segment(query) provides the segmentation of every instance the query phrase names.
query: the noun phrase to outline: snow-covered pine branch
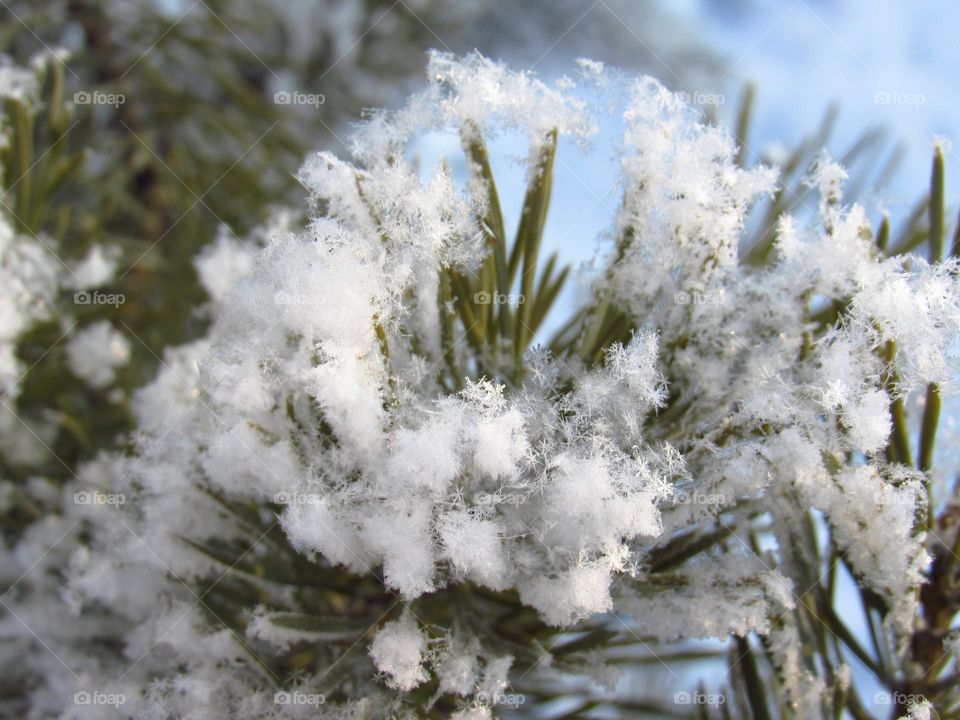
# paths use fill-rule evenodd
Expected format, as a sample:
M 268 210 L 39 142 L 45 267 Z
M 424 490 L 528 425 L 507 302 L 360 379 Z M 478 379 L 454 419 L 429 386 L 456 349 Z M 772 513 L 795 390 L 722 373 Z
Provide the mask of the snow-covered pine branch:
M 823 199 L 817 217 L 781 217 L 772 254 L 762 263 L 743 263 L 746 218 L 753 204 L 777 186 L 776 170 L 737 166 L 735 145 L 726 129 L 706 124 L 676 96 L 650 77 L 627 81 L 592 62 L 554 86 L 481 57 L 434 54 L 426 88 L 397 112 L 376 112 L 356 130 L 348 159 L 322 152 L 306 160 L 299 177 L 310 194 L 311 219 L 299 229 L 286 216 L 245 243 L 222 236 L 195 264 L 213 299 L 208 337 L 166 352 L 160 375 L 134 399 L 140 430 L 133 455 L 103 458 L 98 470 L 127 500 L 116 523 L 104 523 L 69 568 L 71 597 L 88 607 L 108 607 L 123 621 L 126 658 L 141 659 L 118 680 L 111 667 L 91 667 L 82 682 L 124 689 L 123 713 L 143 717 L 299 717 L 319 711 L 333 717 L 380 717 L 440 706 L 465 718 L 486 717 L 522 681 L 581 673 L 611 683 L 596 642 L 580 653 L 538 643 L 562 630 L 630 632 L 652 641 L 770 633 L 787 698 L 798 718 L 825 713 L 826 681 L 807 668 L 792 614 L 802 596 L 809 509 L 820 510 L 857 579 L 890 606 L 887 630 L 902 650 L 910 635 L 925 564 L 926 477 L 884 454 L 894 421 L 890 403 L 935 383 L 946 398 L 955 391 L 960 306 L 955 263 L 879 254 L 863 209 L 841 201 L 843 170 L 824 156 L 813 179 Z M 591 89 L 618 87 L 623 121 L 621 208 L 610 224 L 615 241 L 592 285 L 581 317 L 555 338 L 537 339 L 529 326 L 550 305 L 537 260 L 553 159 L 567 141 L 589 142 L 603 108 Z M 485 145 L 501 132 L 519 130 L 529 137 L 528 196 L 516 246 L 506 238 Z M 407 151 L 413 139 L 437 131 L 460 135 L 470 172 L 466 180 L 440 164 L 424 178 Z M 510 294 L 533 286 L 527 309 L 478 301 L 478 293 Z M 774 550 L 762 558 L 751 543 L 758 519 L 766 519 Z M 718 538 L 687 554 L 678 540 L 719 529 Z M 283 701 L 291 692 L 322 699 L 305 706 Z

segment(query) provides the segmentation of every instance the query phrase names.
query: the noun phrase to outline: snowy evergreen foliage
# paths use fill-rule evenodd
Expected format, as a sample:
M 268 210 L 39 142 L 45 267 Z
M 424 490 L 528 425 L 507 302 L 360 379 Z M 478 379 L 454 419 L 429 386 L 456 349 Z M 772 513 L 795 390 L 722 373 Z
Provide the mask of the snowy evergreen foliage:
M 853 648 L 827 607 L 811 607 L 811 592 L 842 558 L 879 618 L 876 673 L 891 693 L 908 693 L 925 673 L 924 699 L 890 703 L 916 719 L 956 707 L 956 688 L 935 679 L 955 677 L 957 643 L 939 626 L 936 652 L 920 651 L 916 632 L 936 598 L 924 595 L 944 532 L 932 499 L 932 422 L 924 418 L 918 464 L 913 463 L 904 408 L 926 393 L 928 410 L 956 394 L 960 329 L 958 260 L 884 251 L 862 207 L 843 201 L 844 169 L 823 155 L 809 177 L 821 199 L 815 216 L 780 216 L 773 245 L 760 262 L 745 262 L 748 215 L 779 184 L 776 167 L 741 167 L 734 139 L 651 78 L 627 79 L 583 61 L 576 76 L 551 85 L 481 57 L 433 54 L 426 87 L 397 112 L 375 112 L 354 132 L 350 158 L 323 152 L 308 158 L 297 176 L 310 195 L 310 219 L 301 227 L 285 212 L 241 241 L 225 231 L 194 260 L 210 299 L 210 330 L 202 339 L 166 350 L 158 376 L 131 401 L 138 428 L 127 452 L 100 453 L 62 492 L 87 493 L 93 502 L 66 502 L 57 521 L 36 521 L 11 553 L 26 559 L 64 528 L 84 522 L 85 536 L 42 562 L 62 568 L 63 586 L 25 588 L 11 596 L 2 630 L 32 651 L 34 715 L 117 718 L 486 717 L 527 709 L 583 676 L 618 708 L 616 648 L 650 644 L 667 657 L 677 642 L 732 638 L 750 686 L 730 688 L 734 716 L 810 718 L 862 712 L 839 641 Z M 621 207 L 583 305 L 552 339 L 538 332 L 569 271 L 538 257 L 560 140 L 588 144 L 611 96 L 622 104 Z M 2 330 L 7 345 L 42 312 L 59 269 L 8 228 L 0 228 L 2 270 L 23 285 Z M 529 137 L 528 194 L 515 240 L 508 239 L 486 146 L 507 130 Z M 129 355 L 128 341 L 104 320 L 73 336 L 66 350 L 73 374 L 102 389 Z M 417 137 L 437 131 L 459 134 L 471 177 L 460 180 L 444 163 L 423 173 L 407 152 Z M 57 663 L 27 632 L 36 623 L 48 627 Z M 5 344 L 0 368 L 7 388 L 20 368 Z M 80 274 L 101 277 L 109 256 L 99 249 Z M 122 702 L 77 704 L 74 693 L 112 694 Z M 826 534 L 839 557 L 821 557 Z

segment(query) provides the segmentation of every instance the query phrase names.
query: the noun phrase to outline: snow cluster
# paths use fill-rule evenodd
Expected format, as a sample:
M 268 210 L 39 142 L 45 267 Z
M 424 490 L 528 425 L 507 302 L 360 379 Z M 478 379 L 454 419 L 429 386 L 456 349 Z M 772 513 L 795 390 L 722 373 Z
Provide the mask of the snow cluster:
M 114 381 L 116 368 L 126 364 L 130 355 L 130 342 L 124 335 L 114 328 L 109 321 L 102 320 L 75 332 L 67 343 L 66 350 L 69 365 L 72 372 L 87 382 L 91 387 L 104 388 Z
M 290 647 L 296 632 L 273 632 L 261 604 L 278 611 L 303 612 L 283 582 L 264 574 L 244 637 L 222 622 L 205 621 L 192 582 L 205 588 L 225 570 L 203 547 L 249 547 L 250 563 L 279 556 L 285 541 L 298 552 L 289 576 L 307 583 L 307 568 L 345 567 L 360 583 L 375 577 L 386 595 L 407 606 L 461 586 L 516 597 L 549 625 L 563 628 L 608 611 L 631 617 L 647 636 L 665 640 L 781 632 L 780 659 L 797 704 L 818 694 L 787 634 L 770 620 L 794 607 L 800 589 L 754 554 L 741 533 L 733 533 L 730 553 L 705 555 L 683 565 L 666 581 L 649 567 L 656 550 L 673 537 L 709 521 L 768 514 L 782 556 L 789 557 L 809 507 L 822 511 L 859 579 L 896 605 L 895 630 L 907 628 L 926 555 L 915 518 L 925 499 L 922 480 L 882 456 L 890 428 L 889 402 L 934 382 L 953 393 L 960 311 L 956 263 L 877 257 L 862 208 L 841 205 L 842 170 L 824 157 L 816 177 L 823 200 L 817 222 L 783 218 L 770 264 L 741 263 L 743 230 L 751 204 L 777 184 L 774 169 L 740 170 L 728 132 L 706 124 L 654 79 L 638 79 L 625 92 L 621 211 L 613 221 L 617 243 L 590 296 L 621 308 L 638 328 L 629 341 L 609 347 L 598 366 L 541 350 L 528 353 L 526 378 L 516 381 L 508 354 L 490 359 L 490 375 L 448 378 L 447 359 L 470 375 L 472 351 L 466 341 L 447 346 L 442 328 L 452 310 L 439 300 L 441 271 L 474 272 L 487 251 L 479 221 L 489 199 L 440 165 L 425 182 L 404 149 L 417 134 L 439 130 L 460 132 L 469 140 L 518 127 L 528 133 L 535 162 L 550 131 L 581 140 L 595 129 L 591 108 L 570 80 L 551 86 L 475 55 L 460 60 L 437 53 L 430 62 L 428 87 L 396 113 L 375 113 L 355 134 L 350 160 L 320 152 L 307 160 L 299 176 L 310 194 L 312 213 L 304 229 L 284 220 L 247 243 L 222 236 L 196 259 L 197 272 L 212 298 L 209 336 L 166 353 L 158 377 L 133 400 L 140 428 L 135 455 L 104 459 L 86 472 L 127 498 L 120 517 L 70 561 L 70 592 L 78 607 L 109 607 L 122 618 L 131 670 L 122 674 L 132 699 L 123 711 L 143 717 L 229 706 L 234 717 L 296 716 L 300 709 L 262 699 L 269 680 L 256 657 Z M 406 610 L 367 638 L 372 672 L 352 680 L 353 700 L 323 708 L 332 717 L 365 717 L 372 701 L 412 691 L 436 676 L 441 691 L 465 698 L 459 717 L 489 717 L 489 699 L 506 689 L 513 658 L 489 649 L 482 629 L 429 626 Z M 94 325 L 70 343 L 72 370 L 95 385 L 103 384 L 126 350 L 108 328 Z M 814 315 L 834 300 L 846 308 L 841 318 L 818 330 Z M 585 64 L 584 84 L 606 78 L 600 67 Z M 282 537 L 259 529 L 276 519 Z M 102 350 L 93 369 L 88 354 L 95 344 Z
M 16 233 L 6 213 L 1 213 L 0 218 L 0 283 L 4 289 L 0 297 L 0 389 L 7 395 L 15 395 L 19 378 L 24 369 L 16 354 L 16 347 L 19 337 L 36 323 L 49 317 L 53 308 L 60 279 L 61 269 L 55 257 L 36 239 Z

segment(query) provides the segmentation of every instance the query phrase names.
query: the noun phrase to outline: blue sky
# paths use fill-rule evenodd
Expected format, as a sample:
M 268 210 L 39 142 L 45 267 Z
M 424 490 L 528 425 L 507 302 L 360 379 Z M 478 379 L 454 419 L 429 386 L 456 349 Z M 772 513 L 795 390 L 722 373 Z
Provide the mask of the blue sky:
M 960 17 L 960 4 L 943 0 L 907 3 L 890 0 L 735 0 L 681 0 L 670 7 L 689 27 L 703 29 L 695 34 L 724 57 L 723 83 L 734 86 L 748 79 L 756 82 L 759 94 L 755 147 L 778 141 L 791 145 L 816 126 L 830 102 L 838 103 L 837 150 L 849 144 L 867 127 L 876 124 L 888 130 L 892 140 L 904 142 L 904 162 L 887 195 L 886 204 L 894 216 L 919 194 L 929 174 L 930 149 L 935 135 L 955 142 L 960 128 L 956 92 L 960 69 L 960 38 L 956 31 Z M 948 194 L 959 185 L 949 181 L 960 173 L 956 142 L 947 155 Z

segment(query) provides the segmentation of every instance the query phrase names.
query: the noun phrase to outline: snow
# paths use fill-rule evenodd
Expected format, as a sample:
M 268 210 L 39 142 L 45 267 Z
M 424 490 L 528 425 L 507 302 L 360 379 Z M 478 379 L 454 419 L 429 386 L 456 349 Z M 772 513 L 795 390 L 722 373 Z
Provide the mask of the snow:
M 242 571 L 258 601 L 245 607 L 258 652 L 279 654 L 316 637 L 268 627 L 268 612 L 297 606 L 305 595 L 269 574 L 277 558 L 289 572 L 344 570 L 404 609 L 363 638 L 378 679 L 355 677 L 356 695 L 345 714 L 393 689 L 397 700 L 432 680 L 461 699 L 460 716 L 484 716 L 508 686 L 513 659 L 465 617 L 420 620 L 417 611 L 447 597 L 523 603 L 546 625 L 563 628 L 613 612 L 630 617 L 644 636 L 662 641 L 770 634 L 791 702 L 807 709 L 826 689 L 805 671 L 796 636 L 775 622 L 797 602 L 789 564 L 776 570 L 747 550 L 745 532 L 663 574 L 650 572 L 650 559 L 664 541 L 719 519 L 771 518 L 770 542 L 789 557 L 813 507 L 821 513 L 859 581 L 888 600 L 891 634 L 901 643 L 910 631 L 927 552 L 917 517 L 926 500 L 923 475 L 886 460 L 890 400 L 938 382 L 945 396 L 955 392 L 960 313 L 956 260 L 932 265 L 916 257 L 883 259 L 873 247 L 865 209 L 845 201 L 845 170 L 824 154 L 809 180 L 819 198 L 817 215 L 782 219 L 769 263 L 742 263 L 740 248 L 751 206 L 777 187 L 776 168 L 737 166 L 735 142 L 724 127 L 705 124 L 684 99 L 651 78 L 628 79 L 588 62 L 576 79 L 550 84 L 481 57 L 434 54 L 424 88 L 395 113 L 375 112 L 353 135 L 351 157 L 314 154 L 298 174 L 309 195 L 309 220 L 297 228 L 285 214 L 241 239 L 224 230 L 194 264 L 210 298 L 208 336 L 166 352 L 156 379 L 132 399 L 139 427 L 129 450 L 85 468 L 84 479 L 131 495 L 92 543 L 73 555 L 68 589 L 72 608 L 115 604 L 133 629 L 121 635 L 132 658 L 162 639 L 167 655 L 131 675 L 132 694 L 155 710 L 180 692 L 262 714 L 262 668 L 232 633 L 203 621 L 189 583 L 224 571 L 200 546 L 244 548 Z M 437 277 L 451 269 L 472 273 L 487 252 L 477 220 L 489 203 L 485 187 L 460 180 L 445 164 L 419 168 L 408 152 L 428 133 L 492 136 L 516 131 L 528 139 L 527 170 L 532 173 L 547 132 L 556 129 L 565 142 L 585 143 L 616 97 L 625 135 L 619 147 L 619 209 L 610 211 L 608 243 L 583 298 L 590 307 L 608 304 L 631 318 L 635 332 L 607 345 L 599 363 L 536 348 L 519 360 L 510 352 L 490 352 L 482 374 L 469 344 L 445 347 Z M 129 341 L 102 320 L 73 332 L 66 351 L 74 375 L 105 388 L 129 357 Z M 817 307 L 842 302 L 843 315 L 823 328 L 812 322 Z M 61 525 L 53 521 L 21 549 L 20 563 Z M 215 686 L 211 695 L 182 685 L 183 672 Z M 28 322 L 9 327 L 11 343 Z M 470 331 L 454 318 L 456 336 Z
M 405 614 L 398 620 L 388 622 L 378 631 L 370 647 L 370 654 L 378 670 L 388 675 L 388 685 L 403 691 L 410 691 L 427 680 L 428 676 L 422 665 L 427 647 L 427 637 L 417 628 L 415 619 L 410 614 Z
M 130 342 L 123 333 L 114 328 L 109 321 L 101 320 L 74 332 L 67 343 L 66 350 L 69 366 L 72 373 L 96 388 L 106 387 L 114 380 L 116 369 L 126 364 L 130 357 Z

